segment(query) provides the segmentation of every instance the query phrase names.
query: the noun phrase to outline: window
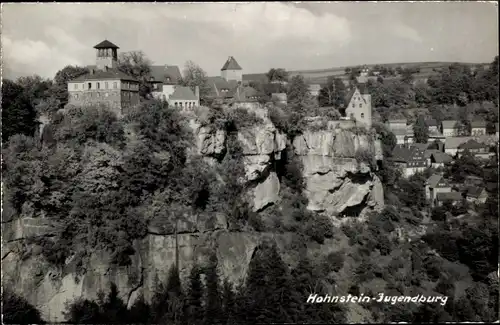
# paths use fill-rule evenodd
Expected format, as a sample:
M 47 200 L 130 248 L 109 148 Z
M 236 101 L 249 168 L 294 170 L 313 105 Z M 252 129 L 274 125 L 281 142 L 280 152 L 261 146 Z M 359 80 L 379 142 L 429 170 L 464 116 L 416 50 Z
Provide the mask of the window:
M 78 84 L 74 84 L 74 89 L 78 89 Z
M 362 108 L 362 104 L 360 102 L 359 107 L 360 108 Z
M 353 109 L 355 107 L 355 103 L 353 103 L 352 105 Z
M 78 99 L 78 94 L 75 94 L 74 98 L 77 99 Z
M 117 89 L 117 82 L 113 82 L 113 89 Z
M 105 89 L 108 89 L 108 82 L 105 82 Z
M 100 97 L 100 93 L 97 92 L 96 95 L 97 99 L 98 98 Z
M 361 118 L 364 118 L 364 113 L 361 113 Z
M 107 91 L 105 94 L 105 97 L 108 97 L 109 95 L 109 93 Z
M 175 107 L 178 107 L 178 102 L 175 102 Z
M 88 84 L 88 89 L 92 89 L 91 88 L 92 83 L 90 81 Z

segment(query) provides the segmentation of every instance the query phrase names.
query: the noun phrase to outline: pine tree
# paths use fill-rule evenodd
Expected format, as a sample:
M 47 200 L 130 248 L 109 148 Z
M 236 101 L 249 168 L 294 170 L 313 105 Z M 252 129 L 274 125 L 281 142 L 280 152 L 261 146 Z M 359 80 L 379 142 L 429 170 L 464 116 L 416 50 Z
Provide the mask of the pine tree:
M 209 265 L 206 270 L 206 286 L 205 309 L 205 324 L 215 324 L 219 323 L 222 312 L 219 278 L 217 272 L 217 257 L 214 252 L 210 257 Z
M 189 287 L 187 293 L 186 316 L 189 325 L 202 324 L 203 318 L 203 309 L 202 305 L 203 293 L 203 286 L 201 280 L 201 271 L 199 267 L 195 265 L 192 269 L 190 273 L 189 280 Z

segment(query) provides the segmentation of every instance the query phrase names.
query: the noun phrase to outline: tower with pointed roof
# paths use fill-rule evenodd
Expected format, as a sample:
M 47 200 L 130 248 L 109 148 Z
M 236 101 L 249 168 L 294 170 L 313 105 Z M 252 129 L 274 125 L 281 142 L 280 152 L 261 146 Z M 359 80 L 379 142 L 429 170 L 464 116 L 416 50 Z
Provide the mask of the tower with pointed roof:
M 222 68 L 221 71 L 221 76 L 227 81 L 233 81 L 242 82 L 242 74 L 243 70 L 241 67 L 234 58 L 235 57 L 229 56 L 228 60 L 226 62 Z
M 105 40 L 94 46 L 96 50 L 96 65 L 97 69 L 101 70 L 105 70 L 107 66 L 107 68 L 113 69 L 117 67 L 117 50 L 119 47 L 107 40 Z

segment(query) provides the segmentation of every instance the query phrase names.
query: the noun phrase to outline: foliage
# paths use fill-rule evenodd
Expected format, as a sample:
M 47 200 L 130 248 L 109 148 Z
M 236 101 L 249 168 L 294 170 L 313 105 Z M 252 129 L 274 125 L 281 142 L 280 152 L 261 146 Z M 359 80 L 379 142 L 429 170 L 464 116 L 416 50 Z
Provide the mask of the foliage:
M 206 104 L 206 100 L 210 93 L 210 86 L 208 83 L 208 78 L 206 72 L 202 68 L 192 61 L 187 61 L 184 66 L 183 75 L 184 76 L 180 82 L 184 86 L 190 87 L 195 92 L 195 87 L 199 87 L 200 102 L 202 105 Z
M 40 312 L 36 308 L 23 298 L 17 295 L 8 289 L 2 288 L 2 323 L 7 324 L 43 324 L 45 323 L 41 317 Z
M 55 129 L 54 139 L 57 141 L 68 142 L 73 142 L 77 145 L 81 145 L 90 140 L 101 142 L 120 147 L 124 145 L 125 137 L 123 125 L 114 113 L 102 107 L 90 106 L 92 107 L 70 107 L 63 113 L 57 113 L 53 119 L 53 126 Z
M 428 127 L 424 118 L 424 116 L 419 116 L 413 128 L 414 130 L 415 139 L 417 143 L 426 143 L 429 141 L 427 141 L 429 136 L 428 131 Z
M 318 98 L 319 105 L 320 107 L 327 106 L 332 106 L 338 110 L 346 106 L 345 99 L 347 90 L 344 84 L 341 79 L 332 77 L 328 77 L 326 84 L 321 88 Z
M 288 79 L 288 72 L 284 69 L 280 68 L 274 69 L 276 68 L 271 68 L 266 75 L 270 83 L 271 82 L 286 82 Z
M 123 52 L 119 54 L 118 61 L 118 69 L 124 73 L 128 75 L 133 77 L 139 81 L 139 94 L 142 98 L 146 98 L 151 92 L 151 86 L 150 81 L 151 69 L 152 61 L 148 58 L 144 52 L 140 51 L 132 51 L 128 52 Z
M 32 103 L 33 99 L 29 97 L 22 86 L 8 79 L 4 79 L 2 83 L 2 142 L 5 143 L 12 135 L 19 134 L 23 134 L 29 136 L 33 136 L 38 125 L 36 118 L 36 111 Z

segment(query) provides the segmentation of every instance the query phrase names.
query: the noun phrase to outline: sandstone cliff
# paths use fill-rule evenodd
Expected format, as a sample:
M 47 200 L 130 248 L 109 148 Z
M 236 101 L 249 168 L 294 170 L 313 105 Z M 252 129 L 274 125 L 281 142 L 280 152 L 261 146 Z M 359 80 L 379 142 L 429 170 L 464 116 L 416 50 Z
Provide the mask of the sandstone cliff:
M 292 265 L 295 260 L 294 233 L 277 234 L 250 232 L 232 232 L 227 229 L 227 222 L 224 215 L 217 215 L 215 219 L 208 219 L 202 215 L 185 217 L 179 228 L 177 242 L 172 230 L 151 223 L 147 237 L 135 243 L 135 252 L 130 266 L 124 267 L 111 266 L 109 256 L 105 253 L 95 253 L 87 265 L 82 266 L 69 259 L 63 268 L 57 269 L 48 265 L 36 252 L 26 259 L 22 258 L 22 239 L 30 234 L 40 235 L 48 231 L 46 227 L 37 223 L 33 225 L 21 220 L 5 223 L 9 235 L 3 239 L 4 248 L 2 258 L 4 284 L 12 288 L 41 310 L 45 319 L 52 322 L 62 321 L 66 301 L 79 297 L 95 298 L 99 290 L 108 290 L 110 281 L 116 283 L 124 300 L 130 305 L 141 293 L 149 300 L 156 280 L 164 281 L 170 268 L 175 261 L 176 251 L 178 246 L 180 273 L 185 276 L 195 262 L 204 264 L 210 251 L 216 250 L 219 262 L 218 267 L 222 278 L 227 278 L 235 283 L 243 280 L 255 248 L 265 239 L 272 238 L 276 240 L 286 262 Z M 354 157 L 359 147 L 371 150 L 375 144 L 368 135 L 357 135 L 348 130 L 334 129 L 326 131 L 306 132 L 292 141 L 293 149 L 302 161 L 306 187 L 305 193 L 309 200 L 309 209 L 327 214 L 334 221 L 343 216 L 363 216 L 367 211 L 381 209 L 383 205 L 383 192 L 381 183 L 366 164 L 357 162 Z M 243 148 L 246 177 L 249 183 L 249 193 L 253 198 L 253 211 L 263 210 L 280 199 L 280 182 L 273 164 L 282 159 L 287 143 L 286 136 L 278 131 L 267 118 L 263 124 L 239 130 L 238 139 Z M 191 148 L 191 153 L 201 155 L 216 162 L 216 158 L 224 153 L 227 136 L 224 131 L 201 126 L 197 121 L 192 121 L 191 126 L 196 137 L 196 148 Z M 325 243 L 319 250 L 327 251 L 336 245 Z

